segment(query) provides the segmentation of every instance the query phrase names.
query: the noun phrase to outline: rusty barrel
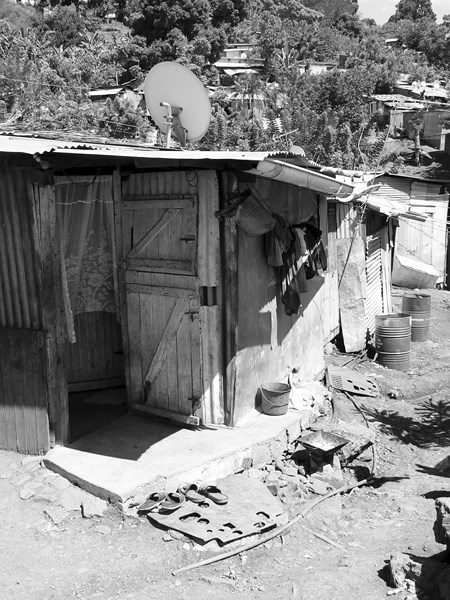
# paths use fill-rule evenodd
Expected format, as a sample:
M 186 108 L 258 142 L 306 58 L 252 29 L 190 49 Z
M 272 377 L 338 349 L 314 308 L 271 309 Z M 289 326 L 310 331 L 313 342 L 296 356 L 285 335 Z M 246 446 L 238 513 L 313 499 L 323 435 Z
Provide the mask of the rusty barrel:
M 375 347 L 378 354 L 377 358 L 377 362 L 386 367 L 402 371 L 407 371 L 410 367 L 411 329 L 411 316 L 404 313 L 395 313 L 391 314 L 383 314 L 375 317 Z
M 411 316 L 411 341 L 424 341 L 428 340 L 431 320 L 431 297 L 429 294 L 415 293 L 409 293 L 402 297 L 402 312 Z

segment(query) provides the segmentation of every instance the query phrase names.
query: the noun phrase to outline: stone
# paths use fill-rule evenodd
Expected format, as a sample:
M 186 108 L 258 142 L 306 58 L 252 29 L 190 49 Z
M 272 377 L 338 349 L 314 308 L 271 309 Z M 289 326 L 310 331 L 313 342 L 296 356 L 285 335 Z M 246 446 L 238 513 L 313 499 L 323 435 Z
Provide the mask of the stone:
M 169 534 L 173 540 L 181 540 L 185 538 L 185 535 L 181 532 L 172 529 L 168 531 Z
M 299 477 L 301 477 L 304 479 L 306 479 L 306 470 L 304 465 L 303 464 L 299 464 L 301 465 L 298 465 L 298 471 Z
M 169 534 L 171 533 L 164 533 L 162 537 L 162 541 L 166 542 L 170 542 L 174 541 L 174 538 Z
M 328 493 L 329 487 L 328 483 L 324 481 L 317 479 L 313 479 L 311 482 L 311 488 L 314 493 L 318 495 L 325 495 Z
M 21 463 L 23 466 L 32 465 L 40 465 L 41 461 L 43 460 L 43 456 L 35 456 L 29 455 L 31 456 L 25 456 L 25 457 L 21 459 Z
M 253 465 L 253 459 L 250 457 L 246 457 L 244 458 L 243 458 L 241 466 L 243 470 L 247 470 L 251 468 Z
M 109 535 L 112 533 L 112 529 L 108 526 L 103 524 L 99 524 L 95 526 L 93 530 L 94 532 L 99 533 L 103 535 Z
M 307 485 L 309 482 L 307 477 L 299 473 L 298 476 L 298 480 L 305 485 Z
M 298 470 L 297 466 L 293 464 L 285 463 L 282 470 L 282 473 L 288 476 L 292 477 L 296 477 L 298 474 Z
M 48 483 L 56 489 L 62 491 L 66 489 L 71 485 L 69 481 L 60 475 L 55 474 L 50 477 L 46 478 L 48 479 Z
M 68 512 L 61 507 L 52 506 L 45 509 L 44 512 L 56 526 L 60 524 L 68 517 Z
M 252 449 L 253 467 L 260 468 L 272 461 L 272 455 L 268 444 L 258 444 Z
M 37 489 L 31 486 L 31 485 L 27 485 L 29 486 L 26 486 L 21 490 L 19 495 L 22 500 L 28 500 L 35 496 Z
M 256 480 L 261 481 L 264 479 L 264 473 L 259 469 L 253 467 L 244 472 L 247 476 Z
M 269 472 L 274 472 L 275 470 L 275 466 L 271 464 L 267 464 L 269 465 L 266 465 L 265 470 Z
M 275 466 L 276 470 L 281 471 L 283 470 L 284 464 L 283 459 L 282 461 L 281 457 L 275 460 Z
M 88 518 L 99 517 L 103 516 L 108 506 L 107 502 L 95 496 L 87 495 L 82 501 L 81 506 L 82 510 L 82 514 L 84 518 Z
M 59 501 L 62 507 L 69 511 L 81 511 L 82 502 L 90 495 L 86 492 L 76 487 L 72 486 L 63 491 Z
M 42 501 L 52 503 L 58 502 L 60 494 L 49 486 L 44 485 L 41 489 L 37 490 L 33 499 L 37 501 Z
M 12 484 L 17 486 L 21 486 L 32 479 L 31 475 L 24 473 L 17 473 L 13 478 L 11 481 Z
M 450 498 L 443 497 L 435 499 L 436 517 L 433 530 L 434 528 L 435 539 L 437 543 L 444 544 L 450 547 Z

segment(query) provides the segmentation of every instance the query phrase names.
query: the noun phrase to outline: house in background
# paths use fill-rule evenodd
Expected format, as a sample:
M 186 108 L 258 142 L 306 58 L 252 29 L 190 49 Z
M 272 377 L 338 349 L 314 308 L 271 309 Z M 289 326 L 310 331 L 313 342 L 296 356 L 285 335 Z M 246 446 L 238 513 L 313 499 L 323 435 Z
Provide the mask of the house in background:
M 432 287 L 436 284 L 444 285 L 447 279 L 448 213 L 450 181 L 425 180 L 408 176 L 396 175 L 385 175 L 377 180 L 380 185 L 379 189 L 370 195 L 375 199 L 380 198 L 391 205 L 393 211 L 398 213 L 398 226 L 395 236 L 395 253 L 392 277 L 393 284 L 412 288 L 419 287 Z

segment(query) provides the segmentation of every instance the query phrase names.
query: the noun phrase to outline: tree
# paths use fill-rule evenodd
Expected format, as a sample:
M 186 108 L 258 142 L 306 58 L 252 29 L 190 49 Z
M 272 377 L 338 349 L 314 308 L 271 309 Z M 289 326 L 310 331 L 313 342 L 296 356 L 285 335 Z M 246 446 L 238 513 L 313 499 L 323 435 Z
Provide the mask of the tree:
M 434 21 L 436 21 L 436 16 L 432 8 L 431 0 L 401 0 L 396 6 L 396 13 L 390 17 L 389 22 L 396 22 L 405 19 L 413 20 L 413 21 L 424 18 Z

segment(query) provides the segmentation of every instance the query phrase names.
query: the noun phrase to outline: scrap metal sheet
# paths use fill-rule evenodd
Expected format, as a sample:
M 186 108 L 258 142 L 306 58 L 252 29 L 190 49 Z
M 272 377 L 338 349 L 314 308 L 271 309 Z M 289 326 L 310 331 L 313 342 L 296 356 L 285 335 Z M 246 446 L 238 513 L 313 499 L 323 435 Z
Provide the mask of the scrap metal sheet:
M 200 505 L 188 501 L 181 508 L 170 514 L 161 514 L 157 512 L 148 513 L 147 516 L 150 521 L 165 528 L 179 531 L 190 537 L 205 543 L 214 539 L 224 544 L 237 540 L 250 535 L 265 532 L 279 525 L 284 511 L 282 505 L 271 493 L 263 483 L 244 475 L 233 475 L 217 482 L 217 486 L 229 497 L 226 505 L 218 505 L 207 499 Z

